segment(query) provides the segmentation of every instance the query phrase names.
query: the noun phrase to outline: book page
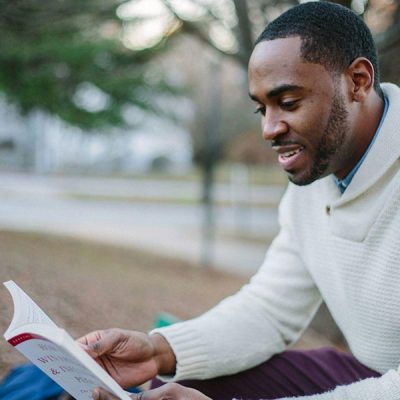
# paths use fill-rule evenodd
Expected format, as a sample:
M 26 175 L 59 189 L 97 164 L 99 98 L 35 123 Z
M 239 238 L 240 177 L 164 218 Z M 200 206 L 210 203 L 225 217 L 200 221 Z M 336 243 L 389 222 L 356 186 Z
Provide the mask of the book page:
M 10 326 L 4 335 L 5 339 L 34 364 L 69 393 L 77 400 L 87 400 L 92 399 L 91 395 L 94 388 L 102 387 L 124 400 L 130 400 L 129 396 L 106 371 L 99 366 L 65 331 L 59 328 L 55 324 L 27 294 L 12 281 L 3 283 L 10 292 L 14 303 L 14 315 Z
M 34 323 L 52 326 L 57 326 L 36 303 L 13 281 L 8 281 L 3 283 L 9 291 L 12 297 L 14 305 L 14 313 L 12 321 L 4 336 L 8 340 L 10 331 L 11 331 L 23 325 Z
M 10 343 L 13 345 L 33 363 L 52 379 L 62 387 L 77 400 L 92 400 L 92 391 L 97 387 L 102 387 L 124 400 L 129 400 L 130 398 L 118 384 L 102 370 L 101 371 L 110 382 L 104 382 L 101 376 L 96 375 L 95 371 L 91 371 L 77 358 L 68 351 L 68 346 L 59 345 L 39 335 L 27 333 L 22 333 L 10 339 Z M 101 367 L 96 364 L 97 368 Z

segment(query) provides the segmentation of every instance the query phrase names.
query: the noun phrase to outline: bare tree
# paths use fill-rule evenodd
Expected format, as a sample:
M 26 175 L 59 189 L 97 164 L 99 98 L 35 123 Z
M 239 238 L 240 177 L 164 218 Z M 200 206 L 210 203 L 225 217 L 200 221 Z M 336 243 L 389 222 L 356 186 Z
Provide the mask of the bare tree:
M 383 81 L 387 81 L 394 82 L 398 84 L 400 83 L 400 74 L 398 66 L 400 62 L 400 6 L 397 1 L 396 7 L 392 10 L 392 20 L 389 29 L 382 33 L 377 38 L 377 44 L 380 57 L 381 71 L 381 77 Z

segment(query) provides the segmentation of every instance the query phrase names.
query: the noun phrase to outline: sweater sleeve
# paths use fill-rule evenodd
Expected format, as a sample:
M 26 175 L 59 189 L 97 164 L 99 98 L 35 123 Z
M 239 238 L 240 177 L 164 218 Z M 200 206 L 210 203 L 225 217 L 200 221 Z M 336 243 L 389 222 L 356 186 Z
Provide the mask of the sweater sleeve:
M 287 195 L 280 205 L 280 233 L 271 245 L 264 262 L 259 271 L 237 294 L 227 298 L 209 311 L 197 318 L 153 331 L 162 334 L 170 344 L 177 358 L 176 375 L 164 380 L 204 379 L 233 374 L 248 369 L 265 361 L 275 354 L 283 351 L 287 346 L 298 338 L 311 319 L 321 303 L 320 295 L 301 259 L 296 242 L 291 234 L 287 205 Z
M 281 400 L 291 400 L 295 399 L 308 400 L 398 400 L 400 397 L 400 375 L 398 371 L 391 370 L 379 378 L 369 378 L 349 385 L 339 386 L 333 390 L 322 394 L 307 396 L 284 398 L 279 399 Z

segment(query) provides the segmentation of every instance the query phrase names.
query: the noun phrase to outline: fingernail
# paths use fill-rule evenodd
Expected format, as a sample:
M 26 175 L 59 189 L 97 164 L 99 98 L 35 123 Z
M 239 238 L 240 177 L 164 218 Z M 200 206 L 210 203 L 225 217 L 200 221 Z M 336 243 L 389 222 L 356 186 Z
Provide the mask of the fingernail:
M 99 400 L 100 396 L 99 392 L 96 388 L 92 393 L 92 399 L 95 400 Z
M 100 352 L 99 351 L 99 347 L 98 342 L 93 342 L 95 343 L 92 343 L 88 345 L 88 349 L 96 353 Z

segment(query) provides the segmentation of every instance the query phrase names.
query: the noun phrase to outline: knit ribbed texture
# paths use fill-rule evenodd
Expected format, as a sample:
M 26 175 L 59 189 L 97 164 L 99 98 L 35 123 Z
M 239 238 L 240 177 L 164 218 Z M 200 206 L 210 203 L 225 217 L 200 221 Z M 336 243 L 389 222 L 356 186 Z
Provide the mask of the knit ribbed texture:
M 397 372 L 392 370 L 379 378 L 370 378 L 350 385 L 337 387 L 335 390 L 318 395 L 284 398 L 279 400 L 291 400 L 295 399 L 312 400 L 351 400 L 355 399 L 376 400 L 394 400 L 400 399 L 400 384 Z
M 194 378 L 201 379 L 205 374 L 208 362 L 206 342 L 201 339 L 195 330 L 192 329 L 191 326 L 185 323 L 178 323 L 165 328 L 155 329 L 149 333 L 162 333 L 166 338 L 172 348 L 179 348 L 179 351 L 175 353 L 177 360 L 176 373 L 174 377 L 170 376 L 160 376 L 161 379 L 165 381 L 170 381 L 180 379 Z
M 309 322 L 323 299 L 343 333 L 354 355 L 360 362 L 384 375 L 380 378 L 370 379 L 341 387 L 329 393 L 303 398 L 317 400 L 343 399 L 356 400 L 400 400 L 400 375 L 396 372 L 400 362 L 400 96 L 400 89 L 390 84 L 383 84 L 383 89 L 389 101 L 389 110 L 377 139 L 346 192 L 341 196 L 330 176 L 303 187 L 289 185 L 279 209 L 280 233 L 272 244 L 259 271 L 239 293 L 227 299 L 199 318 L 156 331 L 164 335 L 174 350 L 178 362 L 175 380 L 194 378 L 202 379 L 231 374 L 253 367 L 280 352 L 297 339 Z

